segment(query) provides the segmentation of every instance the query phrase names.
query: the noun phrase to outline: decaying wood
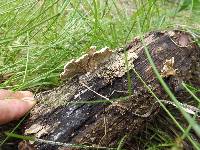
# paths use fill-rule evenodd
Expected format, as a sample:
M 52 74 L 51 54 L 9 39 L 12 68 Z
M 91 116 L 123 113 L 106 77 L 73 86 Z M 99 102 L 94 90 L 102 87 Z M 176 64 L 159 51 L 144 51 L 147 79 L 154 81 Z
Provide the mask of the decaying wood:
M 149 85 L 159 98 L 164 99 L 168 99 L 162 88 L 156 79 L 148 62 L 145 54 L 143 45 L 139 38 L 135 38 L 131 44 L 125 50 L 126 52 L 118 50 L 111 55 L 107 60 L 102 63 L 95 69 L 90 72 L 82 72 L 78 74 L 61 86 L 53 90 L 37 94 L 36 97 L 39 102 L 32 112 L 30 117 L 26 124 L 24 132 L 27 135 L 33 134 L 37 137 L 54 141 L 58 141 L 68 143 L 84 144 L 96 146 L 116 147 L 118 143 L 125 135 L 134 134 L 141 130 L 146 120 L 152 119 L 159 111 L 158 106 L 154 108 L 155 100 L 148 92 L 140 80 L 138 79 L 133 70 L 134 69 L 140 74 L 145 82 Z M 144 40 L 159 71 L 162 73 L 167 60 L 174 59 L 174 64 L 170 67 L 174 67 L 174 72 L 165 78 L 167 82 L 173 91 L 178 97 L 181 102 L 182 88 L 180 84 L 183 81 L 199 87 L 199 77 L 194 73 L 198 73 L 199 53 L 199 48 L 193 42 L 191 37 L 187 33 L 176 31 L 168 32 L 155 32 L 147 35 Z M 93 92 L 94 91 L 111 100 L 120 99 L 120 96 L 123 101 L 114 104 L 108 103 L 105 99 Z M 40 149 L 56 149 L 49 145 L 36 143 L 35 146 Z M 123 97 L 128 96 L 128 77 L 130 77 L 131 85 L 131 96 L 124 101 Z M 146 113 L 153 108 L 151 114 L 146 118 L 133 114 L 136 112 L 141 115 Z M 94 102 L 103 99 L 104 103 L 77 103 L 82 101 L 89 102 Z M 125 53 L 127 53 L 127 63 L 125 63 Z M 185 93 L 183 98 L 186 98 Z
M 73 68 L 81 68 L 81 71 L 70 72 L 70 78 L 64 82 L 61 86 L 46 92 L 38 93 L 35 97 L 38 101 L 38 103 L 31 112 L 30 116 L 24 125 L 23 133 L 26 135 L 33 135 L 39 138 L 67 143 L 83 144 L 95 146 L 117 147 L 121 139 L 126 135 L 131 135 L 136 134 L 141 131 L 146 121 L 152 120 L 160 110 L 160 108 L 154 97 L 148 91 L 143 84 L 138 78 L 134 71 L 135 70 L 139 73 L 145 82 L 160 99 L 169 100 L 162 87 L 156 78 L 148 61 L 144 50 L 144 46 L 139 38 L 135 38 L 127 47 L 111 53 L 109 51 L 109 57 L 101 61 L 101 58 L 95 59 L 91 53 L 87 60 L 90 64 L 77 67 L 76 64 L 72 64 Z M 152 57 L 157 68 L 180 102 L 191 96 L 184 91 L 180 83 L 183 81 L 196 87 L 200 88 L 200 49 L 189 34 L 181 31 L 166 31 L 162 32 L 153 32 L 148 34 L 144 37 L 144 41 Z M 35 142 L 33 146 L 38 149 L 70 149 Z M 65 68 L 70 69 L 67 65 Z

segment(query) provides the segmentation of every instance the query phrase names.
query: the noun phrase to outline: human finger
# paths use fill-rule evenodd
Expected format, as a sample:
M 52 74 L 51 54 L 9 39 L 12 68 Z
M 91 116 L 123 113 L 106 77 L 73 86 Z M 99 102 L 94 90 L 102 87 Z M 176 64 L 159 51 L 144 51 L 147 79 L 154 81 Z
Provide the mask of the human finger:
M 36 101 L 32 99 L 34 98 L 29 97 L 25 98 L 24 98 L 20 100 L 18 99 L 14 99 L 0 100 L 0 124 L 4 124 L 10 122 L 10 121 L 18 119 L 24 115 L 36 104 Z

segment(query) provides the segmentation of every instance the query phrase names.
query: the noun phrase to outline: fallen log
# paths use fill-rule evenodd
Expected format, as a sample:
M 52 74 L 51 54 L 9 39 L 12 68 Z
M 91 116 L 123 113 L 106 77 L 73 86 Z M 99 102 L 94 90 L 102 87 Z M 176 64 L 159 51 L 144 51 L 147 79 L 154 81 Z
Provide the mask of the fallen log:
M 142 130 L 146 122 L 152 120 L 160 112 L 160 107 L 156 100 L 144 86 L 143 82 L 138 77 L 136 72 L 141 76 L 144 81 L 152 90 L 156 94 L 159 99 L 170 101 L 159 82 L 154 74 L 145 54 L 143 45 L 140 38 L 136 37 L 127 47 L 112 52 L 108 47 L 98 52 L 94 52 L 94 46 L 89 53 L 76 60 L 72 60 L 65 66 L 64 71 L 61 75 L 62 79 L 66 80 L 62 85 L 54 89 L 36 94 L 35 98 L 38 100 L 38 103 L 31 112 L 29 117 L 22 128 L 25 135 L 33 135 L 38 138 L 53 141 L 58 141 L 64 143 L 82 144 L 94 147 L 99 147 L 116 148 L 122 138 L 131 135 L 136 134 Z M 144 37 L 144 41 L 151 55 L 158 70 L 175 95 L 182 104 L 185 100 L 191 96 L 184 91 L 181 82 L 183 81 L 196 87 L 200 88 L 200 49 L 191 36 L 186 32 L 175 30 L 177 31 L 151 32 Z M 50 149 L 74 149 L 72 148 L 36 142 L 31 146 L 41 150 Z M 21 143 L 19 147 L 23 149 L 24 145 Z

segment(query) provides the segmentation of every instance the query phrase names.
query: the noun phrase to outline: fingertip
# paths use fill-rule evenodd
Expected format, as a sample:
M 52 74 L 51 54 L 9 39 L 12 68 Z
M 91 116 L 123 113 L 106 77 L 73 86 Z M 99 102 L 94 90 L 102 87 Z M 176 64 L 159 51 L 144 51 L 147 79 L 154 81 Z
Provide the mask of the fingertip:
M 0 101 L 0 124 L 8 123 L 9 122 L 13 120 L 19 119 L 20 118 L 28 112 L 36 103 L 34 100 L 26 99 L 22 100 L 14 99 L 8 99 L 10 100 L 6 100 Z
M 35 101 L 34 97 L 25 97 L 21 99 L 23 101 L 27 103 L 27 108 L 28 106 L 28 104 L 31 109 L 36 103 L 36 99 Z
M 15 104 L 16 106 L 16 117 L 17 119 L 21 117 L 29 111 L 36 103 L 36 101 L 32 98 L 34 97 L 28 97 L 24 98 L 20 100 L 16 100 Z

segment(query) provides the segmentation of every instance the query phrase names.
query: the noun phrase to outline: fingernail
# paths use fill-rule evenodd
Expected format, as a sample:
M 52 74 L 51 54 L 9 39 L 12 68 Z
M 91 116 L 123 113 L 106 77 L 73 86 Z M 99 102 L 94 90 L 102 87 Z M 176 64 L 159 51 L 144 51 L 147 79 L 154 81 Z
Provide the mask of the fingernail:
M 22 98 L 22 100 L 27 102 L 31 104 L 31 105 L 35 105 L 36 104 L 36 100 L 32 97 L 24 97 L 26 98 Z

